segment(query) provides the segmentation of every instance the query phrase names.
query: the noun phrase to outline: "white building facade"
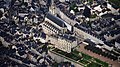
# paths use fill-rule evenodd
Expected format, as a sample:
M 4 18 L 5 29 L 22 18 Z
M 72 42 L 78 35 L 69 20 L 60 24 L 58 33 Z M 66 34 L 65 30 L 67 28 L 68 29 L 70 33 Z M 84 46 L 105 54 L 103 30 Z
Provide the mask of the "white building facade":
M 66 52 L 70 53 L 72 51 L 72 47 L 73 48 L 77 46 L 77 41 L 75 40 L 76 41 L 69 40 L 65 38 L 61 37 L 57 36 L 59 37 L 52 36 L 50 36 L 46 39 L 50 40 L 50 43 L 54 45 L 54 47 Z

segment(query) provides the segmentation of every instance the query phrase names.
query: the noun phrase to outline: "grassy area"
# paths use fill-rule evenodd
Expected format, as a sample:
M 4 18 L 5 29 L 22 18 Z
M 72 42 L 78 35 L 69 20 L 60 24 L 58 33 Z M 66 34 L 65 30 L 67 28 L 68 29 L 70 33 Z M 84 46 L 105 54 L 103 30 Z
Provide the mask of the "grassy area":
M 60 54 L 65 56 L 66 57 L 70 58 L 76 61 L 79 61 L 80 64 L 84 65 L 84 67 L 100 67 L 100 66 L 104 67 L 108 67 L 108 63 L 102 61 L 96 58 L 94 58 L 88 55 L 81 52 L 75 50 L 70 53 L 65 52 L 60 50 L 56 48 L 53 50 L 51 51 L 54 51 Z
M 92 3 L 94 1 L 92 0 L 87 0 Z
M 78 12 L 79 11 L 77 5 L 74 3 L 73 2 L 70 6 L 70 10 L 74 10 L 72 11 Z
M 84 64 L 88 64 L 89 62 L 84 59 L 83 59 L 79 61 L 80 63 Z
M 86 54 L 82 53 L 82 57 L 83 55 L 84 59 L 89 60 L 93 59 L 92 58 L 92 57 Z
M 93 59 L 92 58 L 92 57 L 88 55 L 75 50 L 72 52 L 77 54 L 81 53 L 83 58 L 87 60 Z
M 93 62 L 89 64 L 85 67 L 100 67 L 102 66 L 94 62 Z
M 107 0 L 112 3 L 118 8 L 120 8 L 120 0 Z
M 94 58 L 94 60 L 98 63 L 102 64 L 104 67 L 108 67 L 108 63 L 102 61 L 98 59 Z
M 77 61 L 80 59 L 80 56 L 76 54 L 72 53 L 68 53 L 55 48 L 54 51 L 61 54 L 65 56 L 73 59 Z
M 95 14 L 93 15 L 91 15 L 90 18 L 96 18 L 98 16 Z
M 76 54 L 79 54 L 80 52 L 75 50 L 71 51 Z

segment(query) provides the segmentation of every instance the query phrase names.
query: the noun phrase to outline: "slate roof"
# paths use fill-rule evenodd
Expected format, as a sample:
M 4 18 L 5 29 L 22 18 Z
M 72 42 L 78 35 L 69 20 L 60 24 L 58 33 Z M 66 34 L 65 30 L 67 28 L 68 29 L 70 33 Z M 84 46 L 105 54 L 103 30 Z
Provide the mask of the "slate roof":
M 76 41 L 76 38 L 72 36 L 65 34 L 63 35 L 58 35 L 63 38 L 64 38 L 73 42 L 74 41 Z
M 50 13 L 47 13 L 46 17 L 52 21 L 56 24 L 61 27 L 67 27 L 64 22 L 64 21 L 57 17 L 56 17 Z

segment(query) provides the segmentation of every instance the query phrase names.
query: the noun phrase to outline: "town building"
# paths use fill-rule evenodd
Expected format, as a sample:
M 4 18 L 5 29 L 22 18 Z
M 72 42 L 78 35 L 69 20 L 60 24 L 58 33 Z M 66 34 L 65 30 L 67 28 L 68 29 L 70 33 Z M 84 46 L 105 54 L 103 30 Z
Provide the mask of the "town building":
M 64 33 L 67 31 L 67 27 L 64 22 L 64 21 L 57 17 L 56 17 L 53 15 L 49 13 L 48 13 L 45 19 L 45 22 L 43 22 L 42 26 L 45 33 L 49 35 L 53 34 Z
M 54 35 L 50 36 L 47 38 L 50 42 L 50 43 L 54 45 L 54 47 L 66 52 L 70 53 L 71 52 L 73 48 L 77 46 L 77 41 L 75 37 L 67 34 L 62 34 L 64 35 Z
M 116 47 L 120 49 L 120 38 L 119 36 L 116 40 L 115 44 L 115 48 Z

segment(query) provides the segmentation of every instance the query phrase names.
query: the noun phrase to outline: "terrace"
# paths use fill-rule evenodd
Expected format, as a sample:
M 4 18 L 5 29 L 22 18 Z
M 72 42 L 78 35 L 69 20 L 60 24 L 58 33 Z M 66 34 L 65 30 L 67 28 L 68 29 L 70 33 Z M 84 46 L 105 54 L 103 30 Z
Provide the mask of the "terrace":
M 50 51 L 51 52 L 56 54 L 67 59 L 79 64 L 85 67 L 91 67 L 92 64 L 92 67 L 98 67 L 100 66 L 104 67 L 108 67 L 108 63 L 102 61 L 96 58 L 94 58 L 88 55 L 78 51 L 74 50 L 70 53 L 67 53 L 56 48 L 51 48 Z

